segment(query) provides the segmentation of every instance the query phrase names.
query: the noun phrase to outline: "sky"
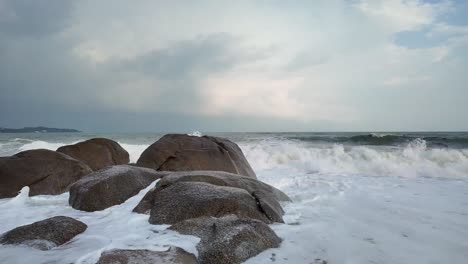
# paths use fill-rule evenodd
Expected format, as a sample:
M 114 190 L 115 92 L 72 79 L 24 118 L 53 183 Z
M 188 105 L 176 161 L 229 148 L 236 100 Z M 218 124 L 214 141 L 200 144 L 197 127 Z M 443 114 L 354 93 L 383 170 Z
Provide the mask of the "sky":
M 46 126 L 75 128 L 86 131 L 112 132 L 249 131 L 468 131 L 468 0 L 345 0 L 283 1 L 279 0 L 231 1 L 79 0 L 0 0 L 0 127 Z

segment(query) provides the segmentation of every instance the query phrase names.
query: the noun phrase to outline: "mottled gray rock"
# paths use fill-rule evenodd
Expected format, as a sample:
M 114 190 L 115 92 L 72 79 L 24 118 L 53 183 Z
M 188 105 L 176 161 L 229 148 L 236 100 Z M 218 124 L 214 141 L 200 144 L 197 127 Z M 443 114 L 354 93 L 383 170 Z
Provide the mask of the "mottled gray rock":
M 155 188 L 146 195 L 135 209 L 134 211 L 140 213 L 149 213 L 153 204 L 153 197 L 152 192 L 154 192 L 158 189 L 164 189 L 178 182 L 204 182 L 219 186 L 225 186 L 239 188 L 245 190 L 257 200 L 259 208 L 272 222 L 283 222 L 282 217 L 280 217 L 285 213 L 278 201 L 290 201 L 289 197 L 281 191 L 269 185 L 255 179 L 249 177 L 234 175 L 230 173 L 215 171 L 185 171 L 171 173 L 160 180 Z
M 160 252 L 156 251 L 144 250 L 131 250 L 115 249 L 108 251 L 103 252 L 97 264 L 165 264 L 197 264 L 196 257 L 180 248 L 175 247 L 171 247 L 169 250 Z
M 51 218 L 50 218 L 27 225 L 21 226 L 4 233 L 0 238 L 0 244 L 11 244 L 15 245 L 22 244 L 27 245 L 42 250 L 48 250 L 52 248 L 63 244 L 67 242 L 77 235 L 83 232 L 87 229 L 87 225 L 79 221 L 69 217 L 63 216 L 56 216 Z
M 86 211 L 95 211 L 102 210 L 115 205 L 121 204 L 131 197 L 135 195 L 141 190 L 145 188 L 154 181 L 168 173 L 158 172 L 152 169 L 138 167 L 127 165 L 118 165 L 116 166 L 108 167 L 99 171 L 94 172 L 86 176 L 73 184 L 70 188 L 69 204 L 76 209 Z
M 94 138 L 71 145 L 63 146 L 57 149 L 58 152 L 61 152 L 81 161 L 85 162 L 90 168 L 94 170 L 98 170 L 104 168 L 108 166 L 125 164 L 129 164 L 129 156 L 128 152 L 124 149 L 116 142 L 112 140 L 104 138 Z
M 13 156 L 5 157 L 0 157 L 0 198 L 15 197 L 24 186 L 29 186 L 30 190 L 29 195 L 55 195 L 68 191 L 70 185 L 93 171 L 86 164 L 61 153 L 49 150 L 41 149 L 36 150 L 30 150 L 21 152 Z
M 201 137 L 192 136 L 180 134 L 169 134 L 164 136 L 145 150 L 137 161 L 137 165 L 163 171 L 182 171 L 203 170 L 224 171 L 255 178 L 257 177 L 241 150 L 235 143 L 223 138 L 205 136 Z
M 274 222 L 268 218 L 258 205 L 256 199 L 245 190 L 231 187 L 219 186 L 201 182 L 178 182 L 166 188 L 154 190 L 152 194 L 152 204 L 149 221 L 152 224 L 173 224 L 186 219 L 208 216 L 219 217 L 230 214 L 234 214 L 240 217 L 257 219 L 269 223 Z M 282 216 L 274 216 L 278 219 Z
M 186 235 L 199 236 L 201 240 L 197 246 L 198 254 L 198 262 L 206 264 L 236 264 L 241 263 L 267 249 L 279 247 L 281 240 L 268 225 L 260 221 L 249 219 L 241 219 L 232 215 L 220 218 L 204 217 L 182 221 L 170 227 L 170 229 Z

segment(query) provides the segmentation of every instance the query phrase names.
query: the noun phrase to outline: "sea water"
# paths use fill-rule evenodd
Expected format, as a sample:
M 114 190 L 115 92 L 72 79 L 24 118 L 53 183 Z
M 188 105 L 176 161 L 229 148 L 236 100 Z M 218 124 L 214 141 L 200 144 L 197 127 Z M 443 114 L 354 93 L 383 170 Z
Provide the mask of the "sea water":
M 257 174 L 259 179 L 282 190 L 292 198 L 293 202 L 283 204 L 286 212 L 284 219 L 286 224 L 272 224 L 272 228 L 284 240 L 279 248 L 267 250 L 245 263 L 392 263 L 468 263 L 468 133 L 462 133 L 223 133 L 207 133 L 216 136 L 228 137 L 239 145 Z M 156 182 L 124 203 L 98 212 L 84 212 L 75 210 L 68 205 L 68 194 L 28 197 L 26 187 L 16 198 L 0 199 L 0 234 L 15 227 L 58 215 L 70 216 L 88 224 L 88 229 L 68 243 L 48 251 L 42 251 L 23 246 L 0 246 L 0 263 L 95 263 L 102 251 L 114 248 L 164 250 L 171 246 L 178 246 L 195 254 L 198 237 L 184 236 L 166 229 L 166 225 L 149 225 L 147 215 L 132 213 L 133 208 Z M 0 156 L 12 155 L 20 151 L 39 148 L 55 149 L 62 145 L 74 143 L 93 137 L 107 137 L 116 140 L 129 152 L 131 161 L 135 162 L 144 149 L 159 138 L 161 134 L 40 134 L 0 134 Z M 197 137 L 203 133 L 189 133 Z

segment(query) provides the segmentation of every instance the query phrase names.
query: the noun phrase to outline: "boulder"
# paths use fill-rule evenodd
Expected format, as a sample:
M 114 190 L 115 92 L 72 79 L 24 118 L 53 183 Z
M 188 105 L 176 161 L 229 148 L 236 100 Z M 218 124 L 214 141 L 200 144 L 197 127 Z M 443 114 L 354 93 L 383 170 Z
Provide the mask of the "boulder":
M 229 172 L 254 178 L 256 178 L 256 176 L 241 150 L 236 144 L 227 139 L 207 136 L 199 137 L 180 134 L 169 134 L 164 136 L 145 150 L 137 161 L 137 165 L 163 171 L 186 171 L 199 170 L 222 171 Z
M 225 186 L 243 189 L 256 199 L 259 207 L 270 220 L 274 222 L 283 222 L 281 216 L 285 213 L 278 201 L 290 201 L 289 197 L 281 191 L 271 186 L 253 178 L 230 174 L 232 173 L 213 171 L 186 171 L 184 172 L 178 172 L 170 173 L 159 181 L 155 189 L 147 193 L 134 211 L 140 213 L 149 213 L 153 205 L 152 194 L 156 189 L 164 189 L 178 182 L 204 182 L 219 186 Z
M 195 256 L 191 254 L 180 248 L 175 247 L 171 247 L 169 250 L 160 252 L 156 251 L 144 250 L 131 250 L 115 249 L 103 252 L 100 258 L 96 264 L 146 264 L 152 263 L 157 264 L 197 264 L 197 260 Z
M 24 186 L 29 186 L 30 190 L 29 195 L 35 195 L 46 194 L 53 195 L 60 194 L 67 191 L 70 185 L 78 180 L 93 171 L 84 163 L 61 153 L 49 150 L 40 149 L 21 152 L 13 156 L 5 157 L 0 157 L 0 198 L 15 197 Z
M 138 167 L 127 165 L 116 165 L 89 174 L 73 184 L 70 188 L 69 204 L 76 209 L 86 211 L 99 211 L 115 205 L 121 204 L 131 197 L 137 194 L 141 190 L 145 188 L 154 181 L 168 173 L 158 172 L 152 169 Z
M 42 250 L 47 250 L 61 245 L 67 242 L 77 235 L 83 232 L 87 229 L 87 225 L 79 221 L 69 217 L 63 216 L 57 216 L 50 218 L 27 225 L 21 226 L 7 232 L 0 236 L 0 244 L 11 244 L 15 245 L 22 244 L 27 245 Z
M 178 182 L 166 188 L 157 188 L 151 193 L 152 199 L 149 222 L 152 224 L 173 224 L 187 219 L 208 216 L 218 217 L 230 214 L 234 214 L 240 217 L 251 218 L 260 220 L 269 223 L 273 222 L 260 208 L 255 198 L 246 191 L 242 189 L 216 185 L 200 182 Z M 133 211 L 138 212 L 139 205 Z M 278 218 L 282 220 L 280 216 L 275 215 L 275 219 Z
M 249 219 L 241 219 L 232 215 L 220 218 L 204 217 L 182 221 L 168 228 L 185 235 L 199 236 L 201 240 L 197 246 L 198 254 L 198 262 L 206 264 L 236 264 L 241 263 L 267 249 L 279 247 L 281 240 L 268 225 L 260 221 Z
M 71 145 L 63 146 L 58 148 L 57 151 L 65 154 L 82 161 L 86 163 L 90 168 L 94 170 L 98 170 L 104 168 L 108 166 L 125 164 L 129 164 L 129 156 L 128 152 L 124 149 L 116 142 L 112 140 L 104 138 L 94 138 L 88 140 Z

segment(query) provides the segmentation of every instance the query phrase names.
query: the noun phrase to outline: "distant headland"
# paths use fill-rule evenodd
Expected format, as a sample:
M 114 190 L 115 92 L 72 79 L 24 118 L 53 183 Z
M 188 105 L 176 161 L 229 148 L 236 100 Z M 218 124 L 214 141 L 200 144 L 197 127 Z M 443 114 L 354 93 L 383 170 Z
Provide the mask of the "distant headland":
M 40 126 L 38 127 L 27 127 L 15 129 L 11 128 L 4 128 L 0 127 L 0 133 L 65 133 L 82 132 L 80 131 L 75 129 L 57 128 L 52 128 Z

